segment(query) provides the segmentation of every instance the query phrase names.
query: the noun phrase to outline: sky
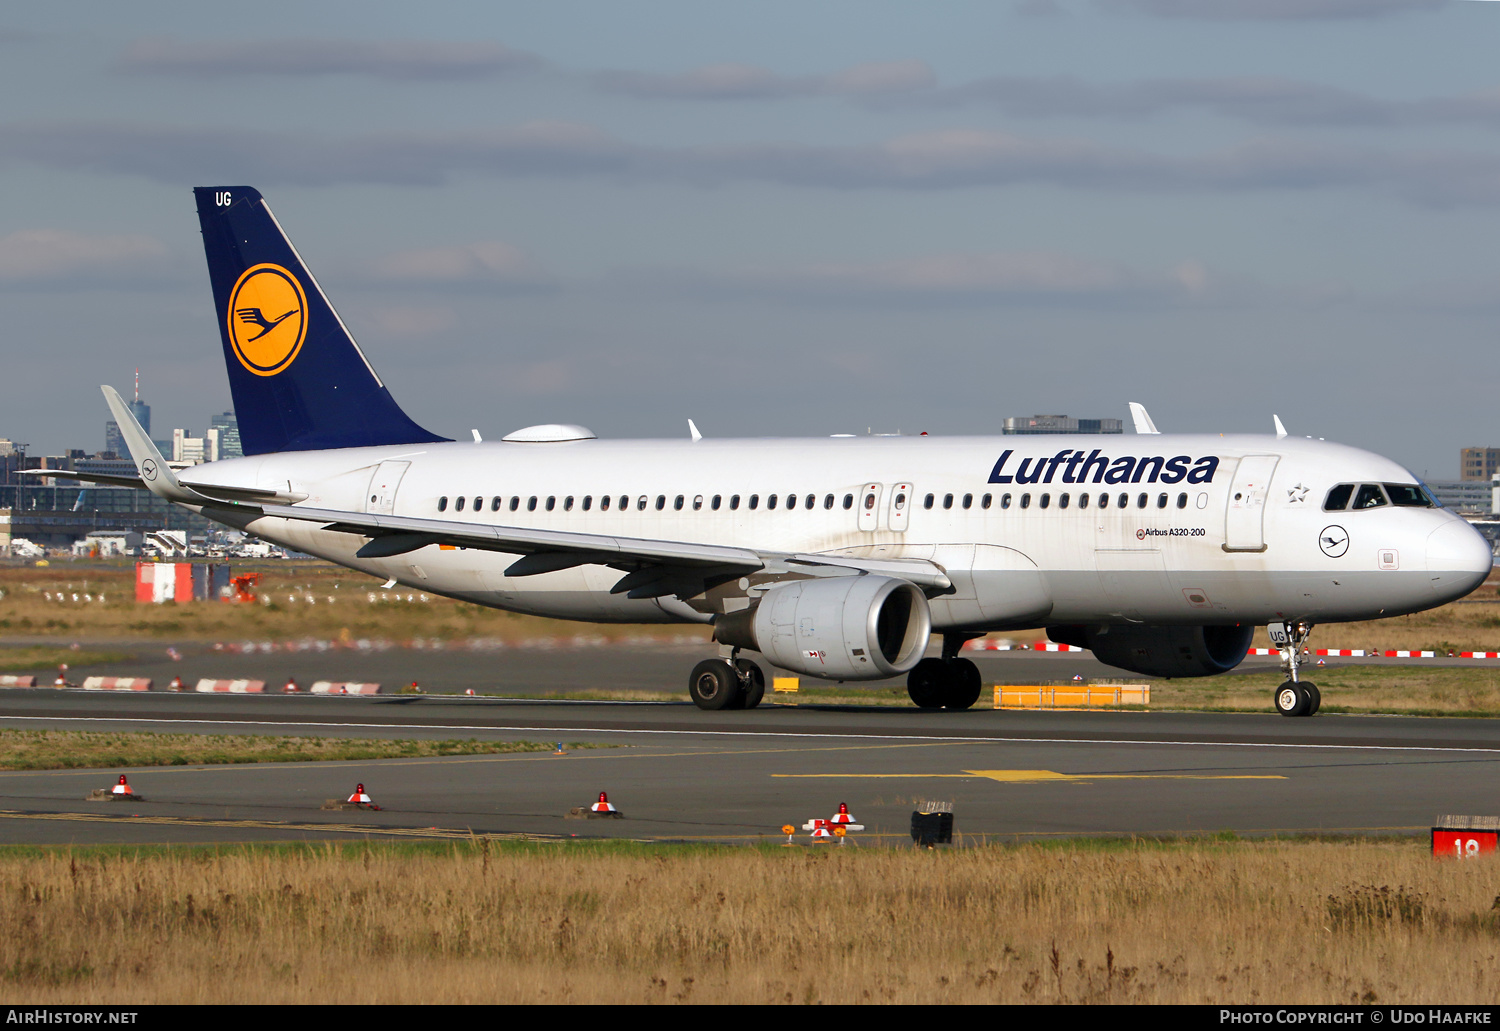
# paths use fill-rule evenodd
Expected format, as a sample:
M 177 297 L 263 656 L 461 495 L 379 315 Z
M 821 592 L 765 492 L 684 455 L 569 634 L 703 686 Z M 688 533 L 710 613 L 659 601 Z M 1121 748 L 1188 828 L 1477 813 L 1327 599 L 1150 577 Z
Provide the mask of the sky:
M 40 453 L 103 448 L 102 382 L 127 390 L 138 366 L 157 438 L 180 426 L 197 431 L 231 404 L 190 189 L 247 184 L 260 190 L 399 403 L 423 426 L 448 436 L 494 438 L 535 422 L 580 422 L 604 437 L 683 437 L 691 417 L 707 437 L 865 433 L 998 434 L 1004 417 L 1048 413 L 1128 419 L 1127 401 L 1142 401 L 1165 432 L 1270 432 L 1274 411 L 1292 432 L 1371 448 L 1433 479 L 1456 478 L 1461 446 L 1500 446 L 1495 414 L 1500 328 L 1500 3 L 1465 0 L 990 0 L 974 3 L 804 2 L 279 3 L 243 8 L 148 1 L 10 6 L 0 19 L 0 430 Z

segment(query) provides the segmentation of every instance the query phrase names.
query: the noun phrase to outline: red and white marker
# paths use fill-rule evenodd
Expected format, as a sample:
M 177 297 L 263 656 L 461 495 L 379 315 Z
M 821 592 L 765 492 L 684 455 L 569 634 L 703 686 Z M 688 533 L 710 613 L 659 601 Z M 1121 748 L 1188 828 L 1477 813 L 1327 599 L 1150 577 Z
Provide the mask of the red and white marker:
M 367 805 L 374 805 L 373 801 L 371 797 L 365 793 L 365 786 L 361 783 L 357 785 L 356 790 L 347 800 L 348 803 Z
M 121 774 L 117 783 L 112 789 L 112 794 L 116 796 L 133 796 L 134 793 L 127 781 L 126 775 Z
M 841 824 L 853 824 L 855 821 L 851 814 L 849 814 L 846 803 L 840 802 L 838 808 L 838 812 L 832 818 L 830 822 L 836 825 Z
M 283 693 L 299 693 L 301 690 L 294 678 L 289 677 L 282 690 Z
M 811 838 L 814 843 L 831 840 L 833 836 L 831 829 L 831 824 L 830 820 L 812 819 L 803 825 L 803 829 L 811 831 Z
M 590 807 L 591 811 L 597 813 L 614 813 L 618 812 L 615 806 L 609 802 L 605 791 L 601 791 L 597 802 Z
M 181 677 L 179 676 L 174 676 L 168 687 L 170 691 L 180 692 L 185 690 L 185 686 Z

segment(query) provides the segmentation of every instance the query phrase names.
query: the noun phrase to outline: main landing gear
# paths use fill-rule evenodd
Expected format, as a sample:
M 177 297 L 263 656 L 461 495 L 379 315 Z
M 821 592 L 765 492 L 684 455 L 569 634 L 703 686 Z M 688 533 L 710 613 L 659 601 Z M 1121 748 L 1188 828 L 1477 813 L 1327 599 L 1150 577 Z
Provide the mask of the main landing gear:
M 957 653 L 967 639 L 966 635 L 945 635 L 943 639 L 942 658 L 924 658 L 908 673 L 908 693 L 914 704 L 921 708 L 932 709 L 964 710 L 970 708 L 977 702 L 982 690 L 982 678 L 977 665 L 970 659 L 958 657 Z
M 1298 679 L 1298 668 L 1301 650 L 1312 630 L 1312 625 L 1300 621 L 1295 623 L 1287 622 L 1270 624 L 1268 628 L 1272 643 L 1280 647 L 1283 671 L 1289 678 L 1273 693 L 1273 703 L 1278 713 L 1290 717 L 1312 716 L 1318 712 L 1322 697 L 1316 685 Z
M 727 657 L 704 660 L 695 666 L 690 676 L 689 689 L 693 701 L 701 710 L 750 709 L 760 705 L 765 691 L 765 679 L 763 671 L 754 661 L 738 658 L 736 649 Z

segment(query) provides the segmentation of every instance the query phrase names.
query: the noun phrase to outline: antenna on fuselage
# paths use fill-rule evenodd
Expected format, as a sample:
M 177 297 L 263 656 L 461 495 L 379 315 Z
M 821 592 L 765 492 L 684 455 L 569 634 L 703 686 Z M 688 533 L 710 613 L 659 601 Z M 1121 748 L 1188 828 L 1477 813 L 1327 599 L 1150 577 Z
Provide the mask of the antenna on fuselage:
M 702 435 L 691 418 L 688 421 L 690 432 L 691 440 L 696 443 L 702 439 Z
M 1279 417 L 1279 415 L 1273 414 L 1273 420 L 1277 439 L 1284 439 L 1288 434 L 1286 429 Z

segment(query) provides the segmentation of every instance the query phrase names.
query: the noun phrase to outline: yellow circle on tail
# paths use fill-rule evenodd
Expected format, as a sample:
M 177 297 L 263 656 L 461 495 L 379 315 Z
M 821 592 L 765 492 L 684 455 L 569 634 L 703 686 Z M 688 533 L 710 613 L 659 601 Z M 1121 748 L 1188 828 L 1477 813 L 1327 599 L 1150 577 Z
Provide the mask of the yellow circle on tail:
M 287 269 L 275 264 L 263 263 L 247 269 L 239 278 L 232 291 L 226 315 L 229 336 L 237 358 L 248 371 L 261 376 L 272 376 L 281 372 L 295 359 L 306 336 L 307 316 L 306 296 L 300 283 Z

